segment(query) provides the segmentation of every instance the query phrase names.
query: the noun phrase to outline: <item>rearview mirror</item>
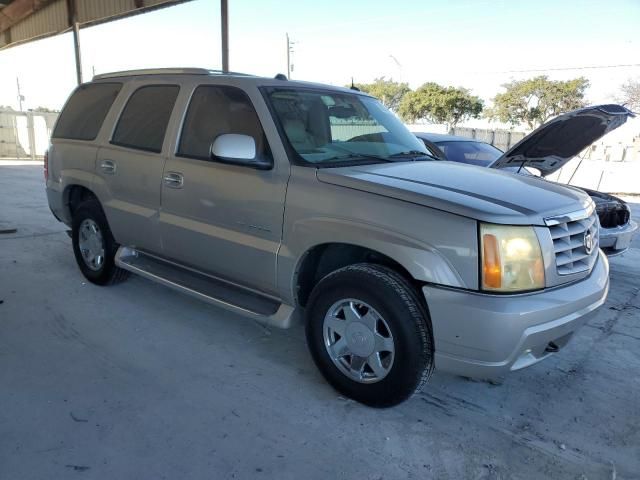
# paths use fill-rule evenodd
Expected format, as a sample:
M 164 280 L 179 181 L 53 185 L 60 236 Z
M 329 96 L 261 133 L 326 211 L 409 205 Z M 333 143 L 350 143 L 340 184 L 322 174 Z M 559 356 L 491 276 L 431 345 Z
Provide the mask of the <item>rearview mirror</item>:
M 256 143 L 254 138 L 248 135 L 238 134 L 222 134 L 217 137 L 211 146 L 211 158 L 216 161 L 223 163 L 245 166 L 262 170 L 266 170 L 272 168 L 272 161 L 260 158 L 256 154 Z

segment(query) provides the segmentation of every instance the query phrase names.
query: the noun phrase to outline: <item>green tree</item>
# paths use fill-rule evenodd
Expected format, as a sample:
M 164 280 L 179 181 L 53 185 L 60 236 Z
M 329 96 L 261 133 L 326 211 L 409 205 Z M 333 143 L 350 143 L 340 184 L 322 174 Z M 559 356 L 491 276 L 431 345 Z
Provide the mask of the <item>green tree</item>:
M 390 77 L 388 81 L 384 76 L 374 79 L 374 83 L 364 84 L 355 84 L 356 87 L 362 91 L 377 98 L 388 108 L 393 111 L 397 111 L 402 98 L 410 91 L 408 84 L 393 81 Z
M 629 79 L 626 83 L 621 86 L 621 96 L 617 100 L 625 106 L 633 111 L 640 112 L 640 79 L 636 80 Z
M 400 104 L 398 112 L 403 119 L 410 122 L 420 119 L 425 119 L 431 123 L 446 124 L 451 128 L 456 126 L 459 122 L 472 118 L 478 118 L 483 111 L 483 102 L 479 97 L 472 95 L 467 88 L 445 87 L 433 82 L 429 82 L 424 84 L 416 90 L 406 94 Z
M 495 96 L 493 100 L 494 106 L 489 111 L 487 117 L 514 125 L 525 123 L 532 129 L 542 124 L 552 117 L 585 106 L 585 91 L 589 86 L 589 82 L 586 78 L 582 77 L 566 81 L 559 81 L 549 80 L 547 76 L 540 76 L 530 79 L 512 82 L 503 85 L 506 91 Z

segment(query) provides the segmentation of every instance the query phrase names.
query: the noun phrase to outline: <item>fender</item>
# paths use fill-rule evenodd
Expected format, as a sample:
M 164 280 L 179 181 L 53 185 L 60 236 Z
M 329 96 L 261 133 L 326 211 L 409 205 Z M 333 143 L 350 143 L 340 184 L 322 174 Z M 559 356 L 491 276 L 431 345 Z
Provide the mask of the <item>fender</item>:
M 297 274 L 306 255 L 312 249 L 321 245 L 335 243 L 352 245 L 366 248 L 387 256 L 401 265 L 418 281 L 461 288 L 470 288 L 448 259 L 430 244 L 380 226 L 347 219 L 324 217 L 313 217 L 297 221 L 292 226 L 289 243 L 283 243 L 278 254 L 278 282 L 283 297 L 289 301 L 294 301 L 297 282 Z

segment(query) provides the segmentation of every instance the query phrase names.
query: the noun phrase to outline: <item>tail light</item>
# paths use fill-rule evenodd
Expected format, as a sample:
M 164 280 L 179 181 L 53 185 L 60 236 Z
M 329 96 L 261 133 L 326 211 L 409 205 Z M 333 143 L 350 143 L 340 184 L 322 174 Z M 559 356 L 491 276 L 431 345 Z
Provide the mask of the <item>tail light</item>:
M 48 150 L 46 150 L 44 154 L 44 177 L 45 181 L 48 181 L 49 176 L 48 159 L 49 159 Z

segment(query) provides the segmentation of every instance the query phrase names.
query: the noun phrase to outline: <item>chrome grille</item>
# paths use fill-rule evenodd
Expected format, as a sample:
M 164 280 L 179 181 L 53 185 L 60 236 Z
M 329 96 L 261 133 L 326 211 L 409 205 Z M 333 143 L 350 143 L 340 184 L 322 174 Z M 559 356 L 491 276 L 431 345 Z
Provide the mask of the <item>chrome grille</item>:
M 585 213 L 585 217 L 576 219 L 557 217 L 553 219 L 546 219 L 554 246 L 556 265 L 558 275 L 568 275 L 591 270 L 598 256 L 599 244 L 599 224 L 596 211 L 592 210 L 590 214 Z M 587 232 L 591 233 L 592 243 L 592 251 L 588 254 L 585 239 Z

